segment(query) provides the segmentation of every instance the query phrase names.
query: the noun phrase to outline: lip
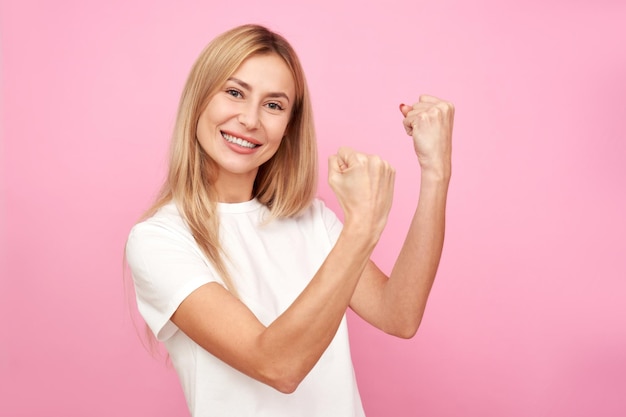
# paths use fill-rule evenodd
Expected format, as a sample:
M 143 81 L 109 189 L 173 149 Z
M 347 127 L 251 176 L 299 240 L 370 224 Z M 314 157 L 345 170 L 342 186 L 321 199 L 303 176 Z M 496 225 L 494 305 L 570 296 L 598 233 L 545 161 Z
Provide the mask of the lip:
M 225 130 L 221 130 L 221 133 L 224 133 L 244 140 L 259 146 L 263 145 L 262 144 L 261 142 L 254 138 L 231 131 Z

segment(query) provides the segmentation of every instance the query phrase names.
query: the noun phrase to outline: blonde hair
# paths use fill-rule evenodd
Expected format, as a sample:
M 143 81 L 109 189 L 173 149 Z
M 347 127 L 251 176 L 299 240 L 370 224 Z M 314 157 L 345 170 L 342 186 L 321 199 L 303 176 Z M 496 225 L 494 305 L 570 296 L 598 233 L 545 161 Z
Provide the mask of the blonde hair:
M 190 228 L 196 242 L 220 275 L 227 288 L 236 295 L 237 291 L 225 265 L 223 252 L 219 242 L 219 222 L 216 193 L 214 187 L 217 174 L 216 164 L 202 149 L 196 137 L 196 130 L 200 115 L 210 100 L 246 59 L 254 55 L 267 54 L 276 54 L 284 60 L 292 74 L 295 86 L 295 101 L 284 137 L 275 155 L 259 168 L 253 187 L 253 196 L 269 208 L 271 218 L 296 216 L 309 205 L 316 191 L 317 179 L 317 151 L 310 98 L 303 70 L 295 51 L 283 37 L 259 25 L 244 25 L 228 31 L 220 35 L 207 45 L 193 65 L 182 93 L 172 138 L 168 174 L 157 199 L 144 215 L 144 219 L 150 217 L 161 207 L 173 200 Z

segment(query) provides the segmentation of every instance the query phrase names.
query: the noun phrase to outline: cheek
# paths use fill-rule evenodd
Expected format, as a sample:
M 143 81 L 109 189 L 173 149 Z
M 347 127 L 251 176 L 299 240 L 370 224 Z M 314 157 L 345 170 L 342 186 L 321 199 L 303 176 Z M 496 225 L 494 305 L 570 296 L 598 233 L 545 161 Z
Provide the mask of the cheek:
M 231 105 L 227 100 L 223 100 L 223 98 L 218 95 L 209 100 L 209 101 L 204 109 L 201 113 L 199 119 L 199 124 L 204 121 L 204 126 L 208 127 L 217 125 L 222 122 L 226 119 L 229 112 L 232 112 Z
M 217 105 L 215 98 L 208 103 L 204 110 L 200 115 L 197 126 L 196 131 L 196 135 L 198 139 L 199 139 L 213 133 L 217 126 L 223 118 L 223 111 L 219 111 L 224 107 Z
M 200 143 L 202 146 L 202 143 L 205 139 L 208 133 L 209 128 L 208 125 L 207 121 L 202 115 L 198 121 L 196 129 L 196 138 Z
M 285 135 L 287 130 L 289 120 L 287 117 L 286 119 L 276 120 L 274 122 L 271 126 L 272 138 L 273 136 L 274 140 L 278 140 L 282 139 Z
M 202 113 L 198 121 L 196 129 L 196 139 L 200 146 L 205 152 L 209 152 L 214 143 L 216 134 L 216 125 L 212 117 L 208 117 L 206 113 Z

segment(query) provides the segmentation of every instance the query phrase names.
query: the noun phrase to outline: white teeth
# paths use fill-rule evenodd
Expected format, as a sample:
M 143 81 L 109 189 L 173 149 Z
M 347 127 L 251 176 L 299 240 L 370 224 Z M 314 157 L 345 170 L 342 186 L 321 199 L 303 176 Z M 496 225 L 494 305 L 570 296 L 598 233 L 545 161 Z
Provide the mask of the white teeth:
M 222 135 L 226 141 L 236 144 L 243 147 L 250 148 L 254 148 L 258 146 L 259 145 L 257 145 L 245 140 L 222 132 Z

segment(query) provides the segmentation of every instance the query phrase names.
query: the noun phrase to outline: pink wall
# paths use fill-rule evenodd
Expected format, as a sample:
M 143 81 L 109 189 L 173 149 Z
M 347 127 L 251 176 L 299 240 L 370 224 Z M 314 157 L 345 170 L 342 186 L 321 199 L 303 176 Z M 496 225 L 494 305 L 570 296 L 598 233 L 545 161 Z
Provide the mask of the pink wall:
M 375 7 L 360 1 L 273 2 L 111 1 L 1 1 L 0 6 L 2 140 L 0 144 L 1 215 L 0 348 L 0 416 L 184 416 L 184 402 L 172 370 L 147 354 L 136 337 L 124 296 L 121 269 L 122 246 L 130 226 L 152 198 L 163 176 L 168 139 L 180 90 L 193 59 L 212 36 L 240 23 L 263 22 L 287 36 L 298 50 L 306 68 L 315 104 L 323 172 L 326 157 L 341 144 L 384 156 L 397 167 L 397 189 L 392 219 L 374 257 L 385 270 L 390 268 L 416 199 L 417 167 L 396 106 L 426 92 L 449 98 L 457 105 L 453 183 L 450 190 L 448 231 L 444 258 L 421 331 L 411 342 L 388 338 L 351 316 L 354 358 L 368 416 L 626 416 L 626 62 L 626 4 L 622 1 L 536 1 L 388 0 Z M 320 193 L 336 206 L 323 175 Z

